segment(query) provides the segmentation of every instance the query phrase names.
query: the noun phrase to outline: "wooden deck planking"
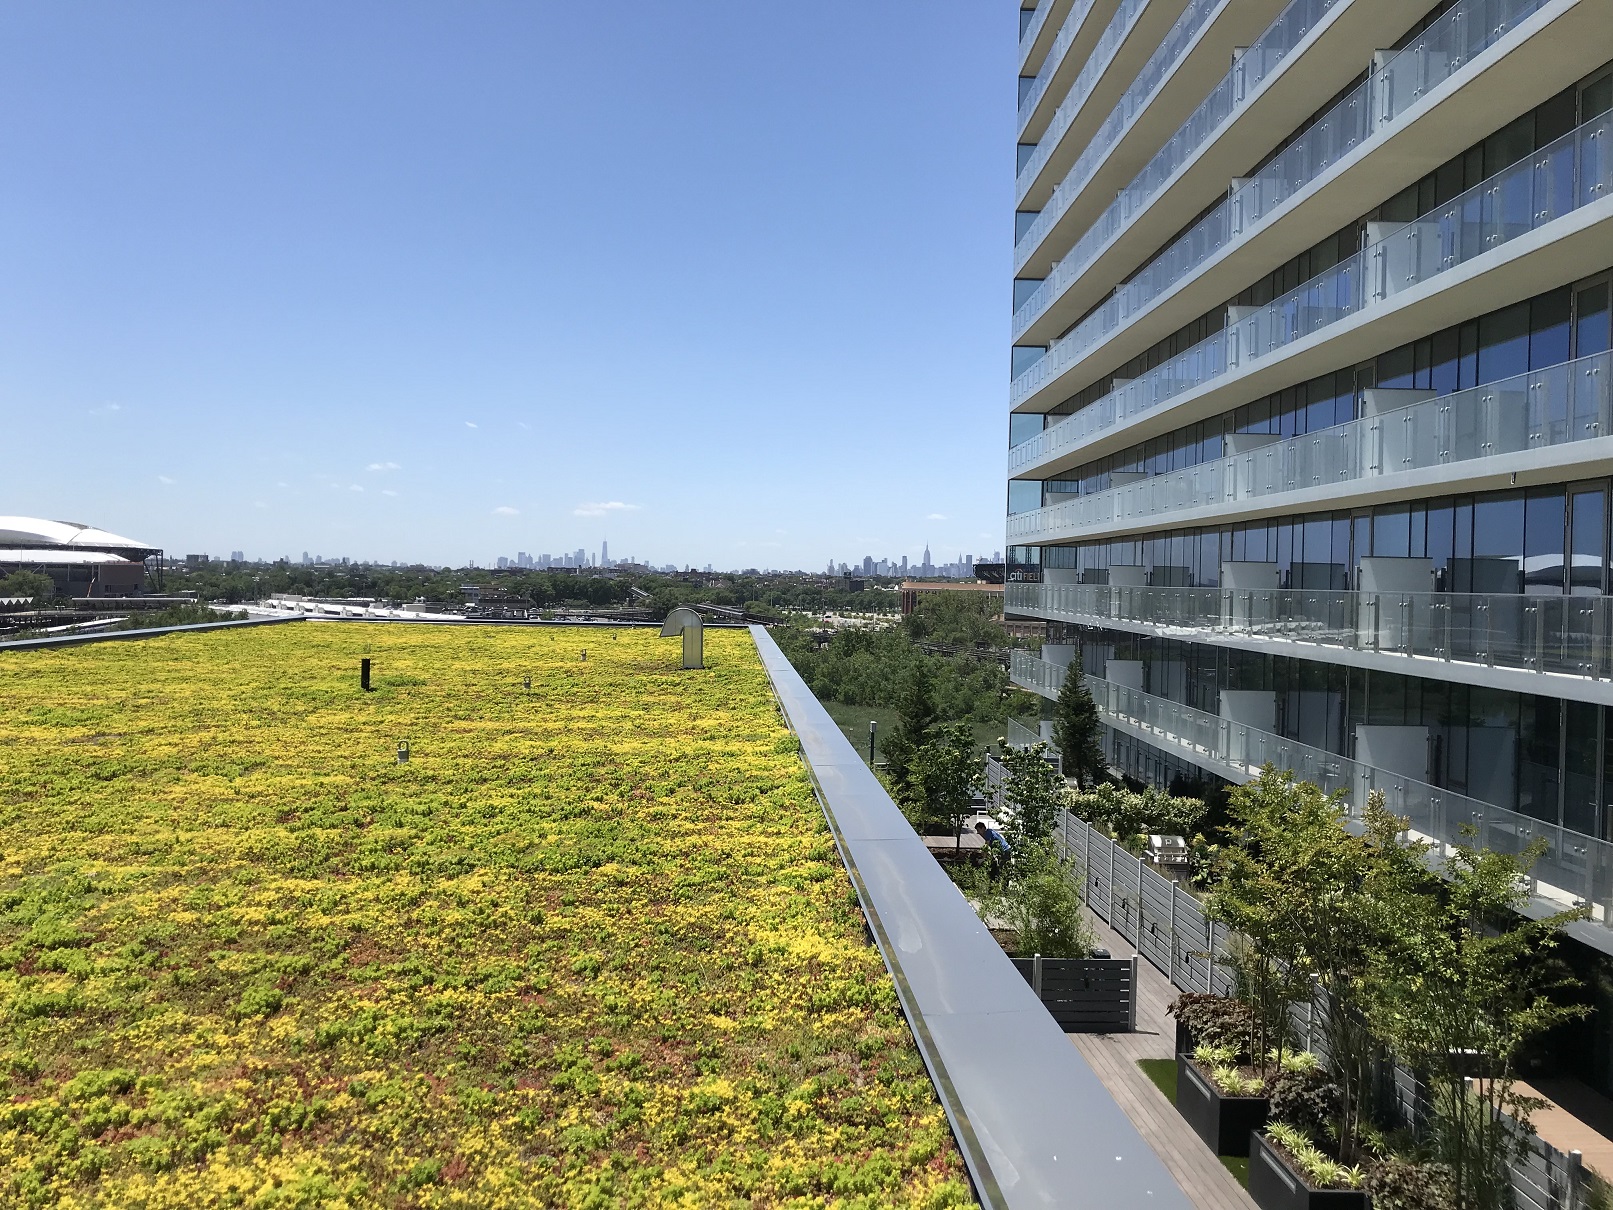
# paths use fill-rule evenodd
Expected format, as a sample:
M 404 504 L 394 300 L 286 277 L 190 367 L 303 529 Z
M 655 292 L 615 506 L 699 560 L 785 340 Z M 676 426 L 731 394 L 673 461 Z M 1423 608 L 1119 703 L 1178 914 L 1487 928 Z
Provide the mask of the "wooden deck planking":
M 1251 1198 L 1136 1063 L 1141 1058 L 1174 1058 L 1174 1020 L 1164 1011 L 1177 993 L 1166 977 L 1145 960 L 1139 963 L 1137 1033 L 1069 1035 L 1072 1041 L 1199 1210 L 1256 1210 Z M 1133 946 L 1095 917 L 1090 917 L 1101 943 L 1116 957 L 1130 956 Z

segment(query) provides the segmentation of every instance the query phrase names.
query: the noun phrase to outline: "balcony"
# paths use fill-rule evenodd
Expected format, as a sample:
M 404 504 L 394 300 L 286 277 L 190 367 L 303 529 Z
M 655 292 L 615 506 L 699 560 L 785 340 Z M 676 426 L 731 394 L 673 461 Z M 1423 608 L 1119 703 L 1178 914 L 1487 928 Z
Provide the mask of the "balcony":
M 1075 189 L 1058 192 L 1016 239 L 1014 259 L 1016 277 L 1050 276 L 1062 252 L 1066 270 L 1098 263 L 1101 254 L 1113 261 L 1111 243 L 1119 237 L 1130 245 L 1127 262 L 1109 266 L 1108 281 L 1123 277 L 1208 204 L 1225 195 L 1229 166 L 1256 162 L 1293 129 L 1294 120 L 1345 85 L 1376 48 L 1413 18 L 1390 0 L 1293 0 L 1233 63 L 1134 177 L 1112 197 L 1090 197 Z
M 1042 544 L 1203 523 L 1221 523 L 1314 508 L 1345 498 L 1358 505 L 1424 497 L 1459 484 L 1471 489 L 1508 485 L 1513 475 L 1559 481 L 1573 467 L 1593 476 L 1613 453 L 1613 354 L 1601 353 L 1440 397 L 1431 398 L 1177 471 L 1008 516 L 1008 536 L 1015 544 Z
M 1090 310 L 1114 279 L 1131 275 L 1086 321 L 1051 347 L 1035 386 L 1049 383 L 1055 355 L 1060 389 L 1075 389 L 1245 286 L 1265 270 L 1304 249 L 1540 99 L 1551 88 L 1542 66 L 1572 74 L 1572 66 L 1558 61 L 1573 24 L 1545 0 L 1502 0 L 1508 10 L 1496 26 L 1474 31 L 1476 17 L 1489 0 L 1464 0 L 1410 45 L 1388 59 L 1311 128 L 1251 178 L 1235 181 L 1226 200 L 1134 273 L 1137 260 L 1102 264 L 1117 237 L 1136 242 L 1133 220 L 1153 203 L 1126 190 L 1016 311 L 1011 331 L 1016 344 L 1042 345 Z M 1021 406 L 1029 394 L 1016 382 L 1013 401 Z M 1087 359 L 1102 345 L 1104 366 Z
M 1050 96 L 1062 95 L 1100 35 L 1098 22 L 1114 10 L 1115 0 L 1075 0 L 1064 19 L 1031 85 L 1020 101 L 1018 108 L 1019 142 L 1038 140 L 1048 124 L 1049 118 L 1044 104 Z
M 1070 0 L 1039 0 L 1028 23 L 1022 31 L 1019 43 L 1020 64 L 1019 69 L 1021 77 L 1035 65 L 1039 67 L 1047 55 L 1053 32 L 1059 27 L 1054 22 L 1054 14 L 1060 22 L 1070 6 Z
M 1221 645 L 1297 658 L 1343 663 L 1409 675 L 1613 704 L 1613 597 L 1508 593 L 1388 592 L 1017 583 L 1006 586 L 1006 613 Z
M 1188 0 L 1185 13 L 1182 0 L 1122 0 L 1073 82 L 1069 84 L 1059 105 L 1016 178 L 1017 210 L 1030 210 L 1049 201 L 1047 181 L 1052 174 L 1068 172 L 1077 155 L 1086 158 L 1094 141 L 1107 136 L 1110 146 L 1143 100 L 1153 95 L 1163 75 L 1171 68 L 1212 13 L 1223 12 L 1230 0 Z M 1254 9 L 1240 25 L 1252 26 L 1254 13 L 1271 6 L 1276 0 L 1255 0 Z
M 1072 214 L 1071 207 L 1081 201 L 1087 169 L 1077 164 L 1066 174 L 1040 208 L 1039 216 L 1015 244 L 1016 273 L 1032 264 L 1032 256 L 1044 245 L 1074 239 L 1080 231 L 1064 229 L 1073 224 L 1076 228 L 1117 227 L 1115 215 L 1136 213 L 1181 167 L 1201 151 L 1241 107 L 1235 99 L 1247 97 L 1258 89 L 1331 9 L 1351 0 L 1293 0 L 1262 32 L 1154 154 L 1101 216 Z M 1023 200 L 1030 196 L 1030 186 L 1042 175 L 1051 140 L 1044 139 L 1037 156 L 1023 166 L 1016 192 Z M 1166 65 L 1161 57 L 1178 32 L 1174 28 L 1138 77 L 1137 84 Z M 1210 15 L 1202 4 L 1191 3 L 1177 25 Z M 1089 229 L 1075 248 L 1094 247 L 1095 234 Z M 1015 332 L 1023 329 L 1016 321 Z
M 1548 225 L 1591 207 L 1602 208 L 1584 217 L 1590 225 L 1603 222 L 1613 190 L 1613 115 L 1603 114 L 1442 206 L 1406 224 L 1382 226 L 1363 250 L 1267 305 L 1244 314 L 1233 308 L 1226 328 L 1010 450 L 1010 475 L 1042 477 L 1094 454 L 1091 448 L 1105 433 L 1136 441 L 1137 435 L 1116 431 L 1167 403 L 1226 377 L 1258 377 L 1258 368 L 1278 362 L 1282 352 L 1303 342 L 1318 349 L 1331 330 L 1352 324 L 1359 334 L 1393 315 L 1398 344 L 1490 306 L 1500 306 L 1571 278 L 1588 263 L 1571 254 L 1568 240 L 1545 237 Z M 1015 380 L 1016 397 L 1028 397 L 1079 357 L 1080 329 Z M 1461 311 L 1436 297 L 1453 284 L 1471 287 L 1487 270 L 1521 285 L 1493 287 L 1482 293 L 1484 304 Z M 1547 248 L 1563 265 L 1559 278 L 1543 280 L 1540 271 L 1521 268 L 1515 260 Z M 1410 331 L 1404 309 L 1422 303 L 1429 316 L 1420 330 Z M 1093 316 L 1093 325 L 1122 322 L 1118 304 Z M 1325 368 L 1370 354 L 1351 350 L 1334 353 Z M 1606 244 L 1588 234 L 1583 254 Z M 1363 349 L 1377 351 L 1365 336 Z
M 1221 777 L 1240 784 L 1253 780 L 1267 763 L 1332 792 L 1341 792 L 1353 815 L 1359 816 L 1369 791 L 1383 789 L 1389 809 L 1409 819 L 1412 834 L 1436 843 L 1435 856 L 1447 855 L 1449 845 L 1464 840 L 1463 828 L 1473 828 L 1475 843 L 1497 851 L 1519 853 L 1536 840 L 1545 839 L 1546 851 L 1531 871 L 1530 891 L 1542 914 L 1583 903 L 1590 904 L 1594 923 L 1570 926 L 1570 932 L 1606 950 L 1613 942 L 1606 936 L 1613 912 L 1613 844 L 1427 783 L 1091 675 L 1086 681 L 1105 723 Z M 1055 698 L 1065 679 L 1065 668 L 1016 650 L 1010 678 L 1021 687 Z

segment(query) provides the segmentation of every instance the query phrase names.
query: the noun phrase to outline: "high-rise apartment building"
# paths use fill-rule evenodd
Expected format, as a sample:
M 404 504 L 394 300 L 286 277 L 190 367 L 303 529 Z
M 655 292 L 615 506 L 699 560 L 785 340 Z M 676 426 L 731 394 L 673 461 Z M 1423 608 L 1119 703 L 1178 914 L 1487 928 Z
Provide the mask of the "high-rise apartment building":
M 1608 554 L 1613 457 L 1613 113 L 1613 0 L 1044 0 L 1022 10 L 1007 505 L 1007 613 L 1050 623 L 1041 658 L 1017 657 L 1014 680 L 1053 698 L 1077 656 L 1104 717 L 1110 762 L 1143 782 L 1181 786 L 1246 781 L 1268 760 L 1345 794 L 1356 810 L 1373 787 L 1422 835 L 1453 842 L 1469 824 L 1491 848 L 1547 841 L 1532 887 L 1543 908 L 1586 902 L 1595 919 L 1573 930 L 1590 947 L 1613 954 L 1613 593 Z

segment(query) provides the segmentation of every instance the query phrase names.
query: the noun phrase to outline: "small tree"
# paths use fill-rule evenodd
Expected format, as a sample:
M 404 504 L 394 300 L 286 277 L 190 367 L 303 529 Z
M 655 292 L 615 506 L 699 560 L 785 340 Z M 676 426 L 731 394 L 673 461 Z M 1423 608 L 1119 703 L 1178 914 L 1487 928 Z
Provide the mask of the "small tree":
M 983 914 L 1001 922 L 1016 934 L 1016 956 L 1027 957 L 1039 954 L 1045 957 L 1081 958 L 1090 956 L 1096 940 L 1085 915 L 1081 896 L 1082 872 L 1072 860 L 1060 856 L 1051 840 L 1029 845 L 1023 852 L 1016 852 L 1013 873 L 1006 885 L 998 886 L 983 876 L 976 894 Z
M 887 774 L 898 801 L 907 801 L 913 797 L 911 783 L 913 764 L 919 751 L 928 740 L 930 730 L 940 717 L 934 694 L 933 676 L 928 660 L 921 655 L 911 661 L 903 673 L 897 697 L 898 722 L 881 746 L 886 758 Z
M 974 792 L 983 779 L 984 757 L 975 747 L 971 729 L 966 723 L 935 725 L 913 755 L 908 771 L 908 794 L 904 804 L 910 820 L 921 827 L 944 825 L 961 848 L 962 821 L 974 811 Z
M 1547 994 L 1568 981 L 1552 974 L 1544 958 L 1556 943 L 1557 929 L 1588 914 L 1584 908 L 1530 920 L 1519 914 L 1527 899 L 1525 874 L 1545 849 L 1539 840 L 1519 856 L 1476 847 L 1470 827 L 1444 864 L 1445 883 L 1415 886 L 1409 876 L 1386 917 L 1391 926 L 1387 944 L 1371 953 L 1364 999 L 1373 1028 L 1400 1060 L 1426 1076 L 1432 1103 L 1434 1151 L 1452 1170 L 1457 1210 L 1502 1210 L 1510 1204 L 1508 1167 L 1526 1152 L 1529 1112 L 1539 1104 L 1517 1089 L 1517 1062 L 1526 1044 L 1550 1029 L 1583 1015 L 1587 1008 L 1554 1004 Z M 1414 871 L 1426 847 L 1382 835 L 1385 861 Z
M 24 569 L 0 579 L 0 597 L 18 597 L 27 598 L 37 603 L 45 603 L 55 598 L 56 590 L 54 582 L 49 575 Z
M 1050 840 L 1068 793 L 1046 758 L 1048 744 L 1039 743 L 1023 749 L 1013 749 L 1003 745 L 1001 762 L 1008 775 L 1002 794 L 1005 818 L 1003 824 L 1012 853 L 1017 854 Z
M 1062 754 L 1064 772 L 1083 785 L 1091 785 L 1104 780 L 1108 762 L 1101 745 L 1102 723 L 1095 703 L 1085 682 L 1078 650 L 1072 657 L 1055 704 L 1054 723 L 1054 738 Z
M 1311 996 L 1311 974 L 1319 974 L 1319 950 L 1331 944 L 1329 929 L 1354 930 L 1352 921 L 1331 919 L 1344 908 L 1337 890 L 1360 879 L 1343 870 L 1353 855 L 1364 859 L 1367 851 L 1341 828 L 1342 809 L 1337 798 L 1268 765 L 1257 780 L 1233 791 L 1230 801 L 1236 843 L 1223 850 L 1217 883 L 1208 900 L 1209 914 L 1241 933 L 1251 944 L 1240 965 L 1255 1012 L 1250 1048 L 1252 1061 L 1263 1070 L 1273 1051 L 1279 1063 L 1287 1041 L 1288 1007 Z

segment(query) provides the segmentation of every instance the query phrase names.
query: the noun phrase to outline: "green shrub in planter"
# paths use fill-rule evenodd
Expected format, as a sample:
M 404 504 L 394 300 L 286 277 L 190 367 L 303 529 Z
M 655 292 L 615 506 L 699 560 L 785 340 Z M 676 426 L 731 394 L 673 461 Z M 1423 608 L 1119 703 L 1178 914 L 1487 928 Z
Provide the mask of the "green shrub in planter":
M 1455 1202 L 1454 1183 L 1451 1170 L 1446 1165 L 1437 1163 L 1419 1163 L 1399 1157 L 1391 1157 L 1374 1165 L 1367 1171 L 1365 1183 L 1374 1210 L 1454 1210 Z

